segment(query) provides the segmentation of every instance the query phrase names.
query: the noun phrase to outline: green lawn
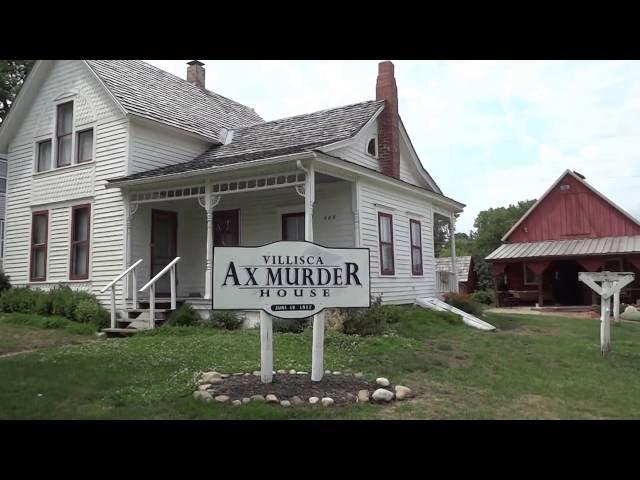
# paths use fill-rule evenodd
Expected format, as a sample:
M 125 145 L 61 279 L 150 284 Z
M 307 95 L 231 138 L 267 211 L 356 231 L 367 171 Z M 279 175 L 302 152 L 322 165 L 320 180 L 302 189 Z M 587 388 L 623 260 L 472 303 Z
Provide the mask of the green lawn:
M 394 383 L 410 386 L 418 395 L 415 399 L 390 406 L 366 405 L 285 409 L 263 404 L 236 406 L 199 403 L 192 399 L 195 373 L 212 368 L 222 372 L 252 371 L 259 368 L 259 336 L 257 331 L 226 331 L 191 327 L 175 328 L 165 327 L 126 339 L 112 339 L 86 344 L 47 347 L 36 352 L 0 358 L 0 419 L 279 419 L 298 418 L 399 419 L 640 418 L 640 323 L 626 323 L 612 328 L 612 353 L 605 359 L 599 353 L 599 324 L 595 320 L 538 316 L 489 314 L 485 318 L 499 327 L 498 332 L 484 332 L 446 321 L 443 317 L 420 309 L 408 309 L 402 322 L 394 326 L 396 333 L 386 337 L 355 337 L 328 331 L 326 338 L 326 369 L 363 372 L 370 378 L 386 375 Z M 310 370 L 311 331 L 300 334 L 274 334 L 275 369 Z M 33 335 L 36 328 L 11 324 L 12 328 L 22 329 L 25 337 Z M 74 334 L 86 341 L 90 337 Z

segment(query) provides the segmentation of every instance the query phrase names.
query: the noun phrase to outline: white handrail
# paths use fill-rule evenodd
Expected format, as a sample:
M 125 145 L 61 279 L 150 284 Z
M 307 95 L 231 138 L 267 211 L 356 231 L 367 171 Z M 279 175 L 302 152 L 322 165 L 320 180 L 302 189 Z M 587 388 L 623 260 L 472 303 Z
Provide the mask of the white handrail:
M 175 265 L 180 259 L 180 257 L 175 257 L 172 261 L 163 268 L 159 273 L 140 289 L 140 292 L 143 292 L 149 288 L 149 307 L 150 327 L 151 329 L 155 328 L 155 283 L 168 271 L 170 271 L 171 307 L 172 311 L 176 309 L 176 276 Z
M 133 282 L 133 286 L 132 290 L 133 298 L 133 302 L 134 308 L 137 308 L 137 300 L 136 279 L 135 268 L 143 261 L 140 259 L 129 267 L 113 280 L 105 287 L 99 292 L 102 293 L 111 288 L 111 328 L 116 328 L 116 318 L 115 295 L 115 285 L 117 281 L 118 281 L 128 274 L 132 272 Z
M 161 277 L 174 265 L 180 260 L 180 257 L 176 257 L 168 264 L 153 278 L 138 291 L 143 292 L 145 291 Z
M 140 259 L 123 272 L 105 287 L 100 291 L 101 294 L 111 287 L 119 280 L 126 275 L 132 270 L 138 266 L 138 265 L 144 260 Z

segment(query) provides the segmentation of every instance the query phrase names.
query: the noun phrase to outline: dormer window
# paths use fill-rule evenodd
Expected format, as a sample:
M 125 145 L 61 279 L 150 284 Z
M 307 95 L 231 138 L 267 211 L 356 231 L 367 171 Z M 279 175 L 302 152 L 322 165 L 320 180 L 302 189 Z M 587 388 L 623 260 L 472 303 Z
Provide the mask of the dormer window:
M 73 102 L 68 102 L 57 106 L 57 166 L 60 167 L 70 165 L 72 160 L 72 144 L 73 136 L 72 132 L 73 126 Z
M 377 148 L 376 139 L 372 138 L 368 141 L 367 146 L 367 153 L 372 156 L 377 156 Z

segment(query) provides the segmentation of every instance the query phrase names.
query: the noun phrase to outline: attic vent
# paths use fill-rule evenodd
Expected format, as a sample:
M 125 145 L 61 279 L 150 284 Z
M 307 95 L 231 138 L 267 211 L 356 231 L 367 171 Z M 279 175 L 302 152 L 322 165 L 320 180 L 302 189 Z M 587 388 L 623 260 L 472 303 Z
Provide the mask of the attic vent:
M 376 140 L 377 139 L 374 138 L 370 139 L 367 145 L 367 153 L 372 156 L 376 156 L 377 152 L 376 151 Z
M 563 191 L 570 190 L 571 186 L 572 185 L 566 184 L 564 184 L 560 186 L 560 190 Z

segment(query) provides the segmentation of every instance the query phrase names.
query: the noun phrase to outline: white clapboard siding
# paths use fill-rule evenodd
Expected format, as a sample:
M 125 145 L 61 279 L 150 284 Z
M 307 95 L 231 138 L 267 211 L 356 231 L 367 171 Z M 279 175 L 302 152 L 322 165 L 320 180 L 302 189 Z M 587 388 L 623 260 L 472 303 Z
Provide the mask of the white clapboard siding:
M 182 134 L 137 123 L 133 121 L 130 126 L 132 130 L 130 152 L 130 174 L 192 160 L 209 148 L 210 144 L 201 140 Z
M 178 296 L 203 295 L 206 252 L 206 217 L 204 209 L 193 199 L 141 204 L 132 221 L 132 259 L 144 259 L 138 270 L 137 280 L 140 287 L 150 279 L 151 209 L 172 211 L 177 213 L 177 253 L 181 258 L 177 268 Z M 225 195 L 215 211 L 239 209 L 240 225 L 240 243 L 244 246 L 258 246 L 282 239 L 281 214 L 304 211 L 304 199 L 298 195 L 292 187 L 278 189 Z M 351 184 L 347 182 L 338 182 L 333 184 L 319 184 L 316 189 L 316 202 L 314 210 L 314 229 L 316 242 L 331 247 L 354 247 L 354 225 L 351 207 Z
M 119 190 L 104 190 L 106 179 L 126 174 L 126 160 L 128 129 L 128 121 L 82 61 L 55 61 L 49 74 L 31 102 L 27 113 L 9 146 L 8 159 L 8 183 L 5 256 L 4 267 L 13 284 L 22 285 L 29 284 L 31 213 L 46 209 L 49 213 L 47 264 L 47 280 L 33 285 L 47 289 L 60 282 L 69 283 L 75 288 L 96 292 L 122 269 L 123 263 L 122 239 L 123 235 L 123 213 Z M 50 138 L 54 133 L 56 102 L 62 99 L 74 100 L 74 126 L 76 130 L 86 127 L 94 127 L 95 162 L 34 175 L 35 141 Z M 71 206 L 86 203 L 92 204 L 90 276 L 88 281 L 69 282 Z
M 370 248 L 371 270 L 371 288 L 373 296 L 381 296 L 383 303 L 412 303 L 417 297 L 434 295 L 436 291 L 435 278 L 435 266 L 433 250 L 433 231 L 432 210 L 429 202 L 416 196 L 391 190 L 385 190 L 367 180 L 359 182 L 361 246 Z M 378 216 L 379 211 L 391 214 L 393 218 L 393 226 L 395 265 L 395 275 L 391 276 L 380 275 Z M 410 233 L 409 219 L 419 220 L 421 224 L 423 259 L 423 276 L 413 276 L 411 270 Z

